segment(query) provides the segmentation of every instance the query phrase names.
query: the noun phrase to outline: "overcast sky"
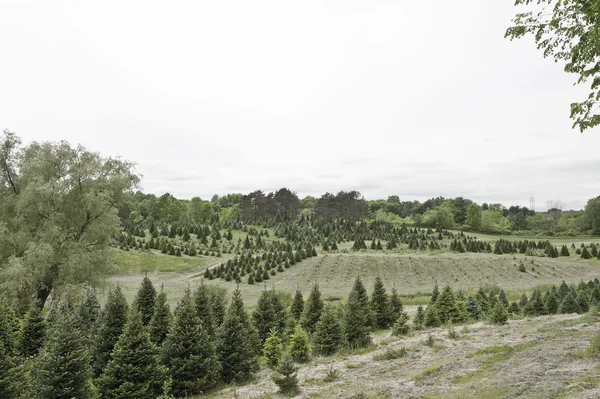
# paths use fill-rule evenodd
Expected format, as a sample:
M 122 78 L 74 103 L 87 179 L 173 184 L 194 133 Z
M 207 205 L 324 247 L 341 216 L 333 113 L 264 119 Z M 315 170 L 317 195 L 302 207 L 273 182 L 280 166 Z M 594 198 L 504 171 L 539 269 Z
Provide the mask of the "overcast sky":
M 50 1 L 0 0 L 0 127 L 14 131 L 26 141 L 67 140 L 106 155 L 118 155 L 137 163 L 144 190 L 158 195 L 168 191 L 178 197 L 208 199 L 215 193 L 270 191 L 286 186 L 302 196 L 357 189 L 369 200 L 398 194 L 402 200 L 463 196 L 478 201 L 529 206 L 529 195 L 535 195 L 537 210 L 545 208 L 547 201 L 561 199 L 569 209 L 581 209 L 589 198 L 600 195 L 600 129 L 582 134 L 570 127 L 569 104 L 586 97 L 586 87 L 574 87 L 575 76 L 563 73 L 562 66 L 542 57 L 531 39 L 512 42 L 502 37 L 516 10 L 512 0 L 458 0 L 450 2 L 364 1 L 100 1 Z

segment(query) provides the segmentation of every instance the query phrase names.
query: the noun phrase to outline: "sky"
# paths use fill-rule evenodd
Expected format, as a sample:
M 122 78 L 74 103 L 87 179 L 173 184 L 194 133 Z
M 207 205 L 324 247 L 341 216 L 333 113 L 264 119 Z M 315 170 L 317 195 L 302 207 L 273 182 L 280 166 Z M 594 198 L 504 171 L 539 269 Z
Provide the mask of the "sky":
M 515 12 L 514 1 L 457 0 L 452 2 L 358 1 L 132 1 L 52 1 L 0 0 L 0 128 L 16 132 L 25 142 L 66 140 L 107 156 L 118 156 L 136 163 L 144 191 L 159 195 L 168 192 L 180 198 L 199 196 L 204 199 L 233 192 L 274 191 L 285 186 L 303 196 L 358 189 L 368 200 L 397 195 L 403 200 L 461 196 L 482 202 L 527 206 L 534 195 L 537 210 L 545 209 L 548 201 L 561 200 L 567 209 L 582 209 L 589 198 L 600 196 L 600 130 L 573 131 L 569 103 L 585 99 L 586 86 L 574 86 L 575 76 L 564 73 L 562 66 L 542 57 L 531 38 L 511 42 L 503 36 Z

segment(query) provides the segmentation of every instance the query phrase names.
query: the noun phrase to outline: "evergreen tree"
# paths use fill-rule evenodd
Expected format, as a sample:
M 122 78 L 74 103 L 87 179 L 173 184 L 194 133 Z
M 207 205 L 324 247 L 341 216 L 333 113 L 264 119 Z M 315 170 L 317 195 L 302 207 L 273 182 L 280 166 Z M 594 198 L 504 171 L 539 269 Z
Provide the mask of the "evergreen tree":
M 508 308 L 509 304 L 505 293 L 503 289 L 501 289 L 498 295 L 498 299 L 503 306 L 507 308 Z
M 285 356 L 282 361 L 281 361 L 276 373 L 272 376 L 273 380 L 279 388 L 281 393 L 288 395 L 296 395 L 299 391 L 297 375 L 297 369 L 291 356 Z
M 302 315 L 304 307 L 304 301 L 303 296 L 300 290 L 298 289 L 297 288 L 291 307 L 290 312 L 292 317 L 297 321 L 299 321 Z
M 397 320 L 404 311 L 403 305 L 397 292 L 395 288 L 392 288 L 392 291 L 390 295 L 390 300 L 391 316 L 392 320 Z
M 247 381 L 258 368 L 256 348 L 258 347 L 258 341 L 257 337 L 244 306 L 240 290 L 236 289 L 233 294 L 232 299 L 223 322 L 219 329 L 218 350 L 222 366 L 222 381 L 229 382 L 235 381 L 240 382 Z
M 586 295 L 583 293 L 579 293 L 576 298 L 576 302 L 580 310 L 580 313 L 584 313 L 588 312 L 589 308 L 589 306 Z
M 481 309 L 483 314 L 487 314 L 491 308 L 488 297 L 485 293 L 482 288 L 479 288 L 479 289 L 475 295 L 475 299 L 478 303 Z
M 375 322 L 375 327 L 382 329 L 389 328 L 392 323 L 392 319 L 391 306 L 380 276 L 377 276 L 374 285 L 374 289 L 371 298 L 370 306 L 372 311 Z
M 33 304 L 25 316 L 19 340 L 19 353 L 26 358 L 35 356 L 43 345 L 46 331 L 46 323 L 41 311 L 41 307 L 37 304 Z
M 409 328 L 410 329 L 408 324 L 409 318 L 406 312 L 403 311 L 397 319 L 392 328 L 392 335 L 396 336 L 400 336 L 405 335 L 409 332 Z
M 166 338 L 169 331 L 172 319 L 172 315 L 167 300 L 167 296 L 164 290 L 164 285 L 161 285 L 160 293 L 156 296 L 155 310 L 149 325 L 150 340 L 157 346 L 161 346 Z
M 413 323 L 415 330 L 419 330 L 423 328 L 425 315 L 424 317 L 424 311 L 423 306 L 419 305 L 416 313 L 413 320 Z
M 297 362 L 305 362 L 309 360 L 310 354 L 310 348 L 308 336 L 304 330 L 300 327 L 296 327 L 295 332 L 291 335 L 288 348 L 290 356 Z
M 112 351 L 122 332 L 127 320 L 128 305 L 119 285 L 115 289 L 109 292 L 106 304 L 102 318 L 102 323 L 97 336 L 93 359 L 93 371 L 95 376 L 99 376 L 102 372 L 109 360 Z
M 482 314 L 482 310 L 477 300 L 475 299 L 471 296 L 470 295 L 467 299 L 466 304 L 465 302 L 467 313 L 468 311 L 469 316 L 476 320 L 480 318 Z
M 438 327 L 441 325 L 441 321 L 438 315 L 437 309 L 435 304 L 433 304 L 428 306 L 425 310 L 424 317 L 424 326 L 427 327 Z
M 581 311 L 575 299 L 575 296 L 571 293 L 569 293 L 562 301 L 559 307 L 558 312 L 558 313 L 562 314 L 575 313 L 580 313 Z
M 5 349 L 9 356 L 13 356 L 16 352 L 21 325 L 21 323 L 13 309 L 4 297 L 0 305 L 0 344 L 4 345 Z
M 272 368 L 276 367 L 283 355 L 283 344 L 282 340 L 276 330 L 271 330 L 270 334 L 265 341 L 262 351 L 267 361 L 268 367 Z
M 547 298 L 545 302 L 545 306 L 546 314 L 556 314 L 558 310 L 559 304 L 555 294 L 554 293 L 550 293 Z
M 160 365 L 157 348 L 150 340 L 149 334 L 143 323 L 141 312 L 134 308 L 130 313 L 127 323 L 112 352 L 111 358 L 98 382 L 99 390 L 102 398 L 111 399 L 127 398 L 150 399 L 158 397 L 163 391 L 163 386 L 166 380 L 166 370 Z
M 18 397 L 17 392 L 15 385 L 15 360 L 11 354 L 9 354 L 3 343 L 0 343 L 0 398 L 12 399 Z
M 533 293 L 530 301 L 533 307 L 533 309 L 536 315 L 541 315 L 545 314 L 546 308 L 541 294 L 536 288 Z
M 82 329 L 82 321 L 78 314 L 64 309 L 57 317 L 56 321 L 48 332 L 48 337 L 37 359 L 34 370 L 35 384 L 35 399 L 70 399 L 75 398 L 79 399 L 94 398 L 95 394 L 92 385 L 90 364 L 87 346 L 88 341 L 86 333 Z
M 343 334 L 342 327 L 335 311 L 331 306 L 326 306 L 323 311 L 319 320 L 316 326 L 316 330 L 313 341 L 314 343 L 314 351 L 319 354 L 325 356 L 333 355 L 341 346 L 343 338 Z
M 592 257 L 592 256 L 588 250 L 585 246 L 581 252 L 581 256 L 579 256 L 583 259 L 591 259 Z
M 212 312 L 216 328 L 223 323 L 226 311 L 227 305 L 226 294 L 227 296 L 227 291 L 225 288 L 214 286 L 207 286 L 210 296 L 210 301 L 212 308 Z
M 136 297 L 135 302 L 135 306 L 141 314 L 143 324 L 146 326 L 149 324 L 151 319 L 154 312 L 157 293 L 156 290 L 151 281 L 146 274 L 141 284 Z
M 490 313 L 489 317 L 491 322 L 495 324 L 499 324 L 501 325 L 506 323 L 508 319 L 508 313 L 506 309 L 502 304 L 500 301 L 496 302 Z
M 518 305 L 520 308 L 524 308 L 527 304 L 528 303 L 528 299 L 525 293 L 523 293 L 518 303 Z
M 359 277 L 357 277 L 349 296 L 344 319 L 344 331 L 346 340 L 351 347 L 356 348 L 368 346 L 371 342 L 370 331 L 371 322 L 369 300 L 365 289 Z
M 188 396 L 198 394 L 213 387 L 218 381 L 221 369 L 214 343 L 210 338 L 204 326 L 199 319 L 191 295 L 191 291 L 188 287 L 174 312 L 174 320 L 170 331 L 163 343 L 160 354 L 162 362 L 168 368 L 172 383 L 172 392 L 174 396 Z
M 441 293 L 435 303 L 435 307 L 437 311 L 437 315 L 442 323 L 453 322 L 457 320 L 458 316 L 456 306 L 456 302 L 455 297 L 452 290 L 448 284 L 443 289 Z
M 315 331 L 316 325 L 320 317 L 324 306 L 318 284 L 314 284 L 312 289 L 310 293 L 304 306 L 302 317 L 300 323 L 303 328 L 304 329 L 311 334 Z
M 81 303 L 79 309 L 80 316 L 90 336 L 94 335 L 98 326 L 99 326 L 101 319 L 100 304 L 96 295 L 94 291 L 87 289 L 85 299 Z
M 429 304 L 433 304 L 437 301 L 439 294 L 439 288 L 437 284 L 438 283 L 436 283 L 433 289 Z
M 272 330 L 277 330 L 275 319 L 275 312 L 273 306 L 273 302 L 271 298 L 272 292 L 265 289 L 262 292 L 257 303 L 257 305 L 252 315 L 253 320 L 260 344 L 262 346 Z
M 563 300 L 570 294 L 570 290 L 568 286 L 565 282 L 564 280 L 563 280 L 558 290 L 558 296 L 561 301 Z
M 214 338 L 216 331 L 216 329 L 211 301 L 210 294 L 207 286 L 201 283 L 195 293 L 194 297 L 194 301 L 197 314 L 199 320 L 203 325 L 208 335 L 212 338 Z

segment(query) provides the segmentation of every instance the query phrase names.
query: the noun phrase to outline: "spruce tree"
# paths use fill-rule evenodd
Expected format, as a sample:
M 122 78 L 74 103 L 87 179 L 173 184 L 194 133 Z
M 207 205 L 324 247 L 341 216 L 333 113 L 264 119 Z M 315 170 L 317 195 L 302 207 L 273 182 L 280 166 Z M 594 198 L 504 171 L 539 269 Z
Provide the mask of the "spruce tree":
M 148 327 L 151 341 L 157 346 L 161 346 L 168 334 L 172 320 L 172 315 L 167 300 L 167 296 L 164 290 L 164 285 L 161 285 L 160 293 L 156 296 L 155 309 L 153 315 Z
M 144 399 L 153 399 L 163 393 L 163 386 L 166 380 L 166 369 L 160 365 L 157 348 L 151 341 L 147 329 L 143 324 L 141 312 L 134 308 L 129 313 L 128 321 L 111 354 L 111 358 L 98 381 L 99 390 L 102 398 L 111 399 L 129 398 Z
M 425 327 L 438 327 L 441 325 L 441 321 L 438 315 L 437 309 L 435 304 L 433 304 L 428 306 L 425 310 L 424 317 L 424 323 L 423 323 Z
M 304 307 L 304 301 L 302 293 L 299 289 L 297 289 L 291 306 L 290 313 L 293 318 L 297 321 L 299 321 L 302 315 Z
M 390 299 L 391 317 L 393 321 L 396 321 L 404 311 L 403 305 L 397 292 L 395 288 L 392 288 L 392 291 L 390 295 Z
M 218 350 L 222 366 L 222 378 L 224 382 L 242 382 L 247 381 L 258 368 L 257 354 L 258 340 L 249 317 L 245 310 L 240 290 L 236 289 L 233 293 L 232 299 L 223 322 L 219 329 Z
M 498 295 L 498 299 L 503 306 L 507 308 L 508 308 L 509 304 L 504 290 L 502 289 L 500 289 L 500 291 Z
M 194 299 L 195 307 L 199 320 L 203 324 L 205 329 L 207 333 L 210 337 L 214 338 L 216 331 L 216 327 L 214 319 L 213 312 L 209 290 L 205 284 L 201 283 L 198 288 L 195 292 Z
M 482 310 L 477 300 L 475 299 L 471 296 L 469 296 L 465 304 L 466 305 L 466 309 L 470 317 L 476 320 L 480 318 L 482 314 Z
M 343 334 L 342 327 L 336 312 L 331 306 L 326 306 L 323 311 L 317 324 L 313 340 L 314 346 L 314 351 L 318 354 L 325 356 L 333 355 L 341 346 L 343 338 Z
M 220 326 L 223 322 L 225 315 L 227 306 L 227 302 L 226 298 L 227 294 L 227 290 L 225 288 L 216 286 L 207 286 L 208 291 L 210 295 L 210 301 L 212 308 L 212 313 L 215 324 L 216 327 Z
M 15 355 L 17 349 L 18 339 L 21 327 L 21 323 L 13 309 L 4 297 L 0 305 L 0 345 L 3 344 L 8 355 L 11 356 Z
M 439 288 L 437 284 L 438 283 L 436 283 L 433 289 L 429 304 L 433 304 L 437 301 L 439 294 Z
M 100 304 L 96 295 L 94 291 L 88 289 L 86 291 L 86 295 L 84 299 L 80 304 L 79 308 L 79 312 L 82 320 L 85 326 L 88 331 L 88 336 L 93 336 L 96 332 L 101 320 L 101 310 Z
M 415 330 L 419 330 L 423 328 L 424 322 L 424 311 L 423 306 L 419 305 L 417 308 L 417 311 L 413 319 L 413 323 Z
M 220 366 L 214 342 L 209 336 L 204 326 L 199 319 L 192 298 L 189 286 L 174 312 L 174 317 L 172 327 L 161 348 L 160 355 L 162 362 L 169 370 L 169 374 L 172 379 L 172 395 L 177 396 L 191 396 L 202 392 L 215 386 L 219 379 Z
M 475 295 L 475 299 L 478 303 L 482 311 L 482 313 L 487 314 L 491 308 L 490 304 L 489 299 L 486 294 L 481 287 L 479 289 Z
M 559 298 L 561 301 L 569 295 L 570 291 L 569 287 L 568 286 L 565 282 L 564 280 L 563 280 L 558 290 L 558 294 Z
M 286 395 L 292 396 L 297 394 L 299 391 L 297 375 L 297 369 L 291 356 L 285 356 L 282 361 L 281 361 L 276 373 L 272 376 L 273 380 L 279 388 L 280 392 Z
M 141 284 L 136 296 L 135 301 L 135 306 L 141 314 L 143 324 L 146 326 L 150 323 L 150 321 L 154 312 L 157 293 L 156 290 L 151 281 L 146 274 Z
M 272 292 L 265 289 L 262 292 L 252 316 L 255 328 L 256 329 L 260 344 L 262 346 L 272 330 L 277 330 L 275 323 L 275 312 L 273 308 L 273 301 L 271 300 Z
M 43 345 L 46 331 L 46 322 L 42 314 L 41 307 L 37 304 L 33 304 L 25 316 L 19 339 L 19 353 L 26 358 L 35 356 Z
M 441 294 L 438 297 L 435 303 L 435 307 L 439 318 L 442 323 L 453 322 L 457 320 L 458 316 L 456 306 L 456 302 L 454 294 L 452 290 L 448 284 L 443 289 Z
M 586 295 L 583 293 L 579 293 L 576 298 L 576 302 L 580 310 L 580 313 L 584 313 L 588 312 L 589 308 L 589 306 Z
M 310 293 L 304 306 L 302 317 L 300 323 L 303 328 L 308 332 L 312 334 L 315 331 L 316 325 L 321 315 L 324 305 L 318 285 L 314 284 L 312 289 Z
M 15 385 L 15 360 L 13 356 L 9 354 L 3 343 L 0 343 L 0 398 L 12 399 L 18 397 L 17 391 Z
M 371 344 L 370 329 L 371 323 L 369 299 L 365 289 L 360 278 L 358 276 L 350 293 L 344 318 L 344 330 L 346 341 L 350 347 L 355 348 L 365 347 Z
M 308 336 L 302 328 L 297 326 L 294 332 L 290 337 L 288 351 L 292 358 L 297 362 L 305 362 L 309 360 L 310 354 L 310 346 Z
M 127 320 L 128 305 L 119 285 L 115 289 L 109 292 L 106 304 L 102 318 L 102 323 L 96 338 L 96 344 L 94 350 L 93 363 L 92 363 L 94 375 L 99 376 L 110 359 L 110 355 L 123 330 Z
M 536 288 L 533 293 L 530 301 L 533 307 L 533 309 L 536 315 L 541 315 L 545 314 L 546 308 L 541 294 Z
M 276 367 L 283 355 L 283 344 L 282 340 L 276 330 L 271 330 L 271 331 L 264 344 L 262 350 L 263 355 L 267 361 L 267 365 L 271 368 Z
M 508 319 L 508 313 L 506 309 L 502 304 L 500 301 L 496 302 L 490 313 L 490 314 L 489 318 L 492 323 L 501 325 L 506 323 Z
M 79 399 L 94 398 L 94 393 L 91 376 L 90 363 L 87 347 L 88 340 L 86 332 L 82 328 L 82 321 L 77 313 L 64 309 L 57 317 L 55 322 L 48 332 L 48 337 L 36 361 L 36 365 L 34 369 L 35 387 L 35 395 L 32 396 L 38 399 L 70 399 L 75 398 Z
M 580 313 L 581 311 L 576 301 L 575 296 L 571 293 L 569 293 L 562 301 L 559 307 L 558 312 L 558 313 L 562 314 L 575 313 Z
M 371 298 L 370 306 L 372 311 L 375 322 L 375 327 L 382 329 L 389 328 L 392 323 L 392 317 L 389 299 L 380 276 L 377 276 L 374 285 L 374 289 Z
M 554 293 L 550 293 L 547 298 L 545 302 L 545 306 L 546 314 L 556 314 L 558 310 L 559 304 L 557 300 L 556 296 Z
M 396 320 L 392 328 L 392 335 L 397 336 L 401 336 L 406 335 L 409 331 L 410 329 L 408 324 L 409 318 L 406 312 L 402 311 L 400 315 Z

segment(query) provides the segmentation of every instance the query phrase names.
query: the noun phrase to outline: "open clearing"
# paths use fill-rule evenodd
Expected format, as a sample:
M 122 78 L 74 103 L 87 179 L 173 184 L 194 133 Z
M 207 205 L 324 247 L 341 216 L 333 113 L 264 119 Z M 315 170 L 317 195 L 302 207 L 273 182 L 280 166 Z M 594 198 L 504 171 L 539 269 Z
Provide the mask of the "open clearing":
M 293 292 L 298 286 L 306 296 L 314 283 L 318 283 L 324 298 L 335 300 L 347 297 L 356 276 L 360 276 L 370 291 L 377 275 L 381 276 L 388 290 L 395 286 L 401 295 L 429 294 L 436 281 L 441 286 L 448 284 L 457 290 L 472 291 L 485 284 L 496 284 L 508 292 L 510 301 L 516 299 L 521 292 L 530 292 L 535 286 L 547 284 L 559 284 L 564 280 L 570 284 L 600 277 L 600 263 L 597 259 L 583 260 L 574 257 L 566 258 L 549 258 L 506 255 L 464 253 L 416 254 L 385 254 L 384 253 L 325 254 L 306 259 L 283 272 L 273 276 L 266 282 L 267 287 Z M 179 258 L 141 254 L 153 258 L 163 259 L 167 262 L 189 261 L 178 270 L 175 266 L 147 268 L 149 277 L 157 286 L 164 283 L 171 304 L 175 304 L 181 297 L 188 284 L 194 289 L 203 279 L 203 273 L 206 268 L 216 266 L 225 261 L 226 257 Z M 142 267 L 133 267 L 131 272 L 114 277 L 111 281 L 120 283 L 129 301 L 135 295 L 144 274 L 139 271 Z M 253 306 L 266 283 L 249 285 L 244 280 L 240 285 L 246 305 Z M 235 282 L 226 282 L 222 280 L 205 280 L 206 283 L 224 286 L 231 292 L 236 286 Z M 525 273 L 517 270 L 521 260 L 527 269 Z
M 578 353 L 599 330 L 598 315 L 557 315 L 520 320 L 511 320 L 507 325 L 497 326 L 481 323 L 467 326 L 468 331 L 461 331 L 461 327 L 455 327 L 459 335 L 457 339 L 449 339 L 445 328 L 421 331 L 404 338 L 389 337 L 389 332 L 376 334 L 374 347 L 361 353 L 314 359 L 309 364 L 301 366 L 298 375 L 302 391 L 297 398 L 406 398 L 451 399 L 474 398 L 481 399 L 504 398 L 600 398 L 600 368 L 597 360 L 582 358 Z M 276 385 L 270 380 L 271 370 L 266 369 L 261 372 L 253 384 L 225 389 L 209 397 L 213 398 L 279 398 Z M 375 360 L 387 351 L 406 348 L 406 356 L 391 360 Z M 337 380 L 327 383 L 325 378 L 329 370 L 336 370 L 341 374 Z M 430 333 L 435 341 L 432 347 L 423 344 Z

